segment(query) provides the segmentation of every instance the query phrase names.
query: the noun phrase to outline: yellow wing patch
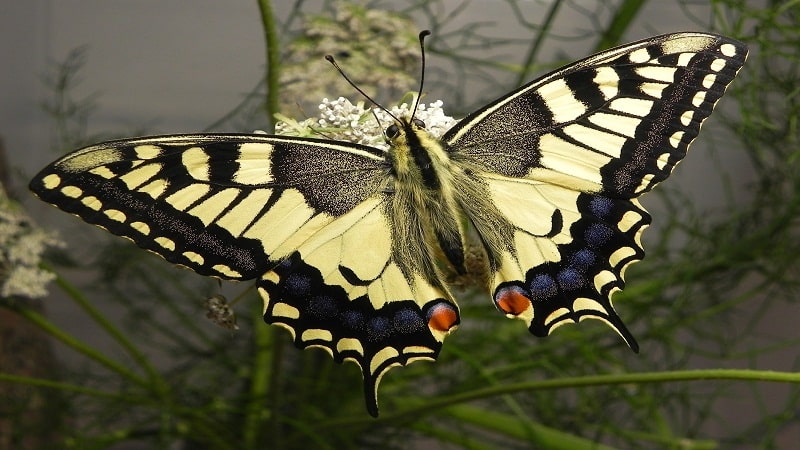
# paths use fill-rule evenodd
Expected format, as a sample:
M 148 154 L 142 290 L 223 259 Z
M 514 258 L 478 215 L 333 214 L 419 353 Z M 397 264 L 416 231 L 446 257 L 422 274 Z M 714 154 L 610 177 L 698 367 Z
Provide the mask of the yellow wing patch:
M 444 337 L 456 327 L 460 320 L 455 302 L 447 291 L 416 274 L 403 273 L 393 257 L 393 228 L 385 209 L 385 199 L 376 196 L 361 203 L 350 212 L 325 225 L 297 248 L 294 253 L 258 281 L 258 289 L 264 301 L 264 317 L 267 322 L 280 325 L 289 330 L 297 347 L 322 347 L 338 362 L 349 360 L 356 362 L 362 370 L 367 407 L 371 414 L 377 415 L 377 389 L 382 376 L 392 367 L 423 359 L 434 360 L 438 354 Z

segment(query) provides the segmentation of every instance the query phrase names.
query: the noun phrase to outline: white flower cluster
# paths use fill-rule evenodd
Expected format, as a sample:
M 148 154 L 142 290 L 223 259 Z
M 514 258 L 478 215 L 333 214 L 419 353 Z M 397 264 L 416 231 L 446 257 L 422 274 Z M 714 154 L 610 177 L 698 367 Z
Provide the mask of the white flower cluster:
M 47 247 L 64 245 L 52 235 L 34 226 L 29 218 L 13 203 L 7 197 L 0 187 L 0 298 L 19 296 L 34 298 L 44 297 L 47 293 L 46 284 L 55 278 L 54 274 L 39 267 L 42 254 Z
M 363 102 L 353 104 L 347 98 L 340 97 L 335 100 L 324 99 L 319 106 L 319 118 L 310 118 L 300 123 L 284 118 L 275 125 L 276 134 L 298 136 L 322 136 L 326 138 L 374 146 L 385 150 L 389 148 L 384 135 L 385 128 L 395 120 L 391 116 L 410 118 L 413 106 L 405 103 L 389 108 L 389 113 L 379 108 L 366 108 Z M 428 104 L 420 103 L 414 117 L 426 123 L 426 130 L 434 137 L 439 138 L 456 123 L 455 119 L 444 114 L 442 101 L 438 100 Z

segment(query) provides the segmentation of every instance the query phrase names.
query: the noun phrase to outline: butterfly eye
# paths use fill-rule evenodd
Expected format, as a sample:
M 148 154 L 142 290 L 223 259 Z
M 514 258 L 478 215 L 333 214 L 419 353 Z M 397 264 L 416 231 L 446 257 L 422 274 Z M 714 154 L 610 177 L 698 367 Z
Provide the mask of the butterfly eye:
M 394 125 L 390 125 L 386 130 L 386 133 L 387 137 L 391 138 L 395 138 L 399 135 L 400 131 L 399 127 L 395 124 L 392 124 Z
M 413 124 L 422 129 L 426 128 L 426 126 L 424 122 L 421 120 L 416 118 L 412 120 Z

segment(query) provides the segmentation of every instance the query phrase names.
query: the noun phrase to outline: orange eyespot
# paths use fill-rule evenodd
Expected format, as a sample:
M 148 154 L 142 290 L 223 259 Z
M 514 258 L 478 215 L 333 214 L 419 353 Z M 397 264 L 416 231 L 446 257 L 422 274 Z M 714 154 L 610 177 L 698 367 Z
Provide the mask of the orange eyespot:
M 499 309 L 508 314 L 517 316 L 527 310 L 531 303 L 530 299 L 518 288 L 503 288 L 495 296 L 495 302 Z
M 452 306 L 447 303 L 441 302 L 430 309 L 428 313 L 428 324 L 430 328 L 439 331 L 446 332 L 448 331 L 459 323 L 458 313 Z

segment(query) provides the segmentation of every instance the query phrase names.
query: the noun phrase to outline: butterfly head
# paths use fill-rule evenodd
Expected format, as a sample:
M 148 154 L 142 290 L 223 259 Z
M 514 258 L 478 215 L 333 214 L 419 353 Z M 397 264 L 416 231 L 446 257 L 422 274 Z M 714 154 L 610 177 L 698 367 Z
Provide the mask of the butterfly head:
M 421 120 L 413 117 L 409 119 L 404 118 L 400 119 L 396 119 L 395 123 L 389 126 L 385 130 L 385 135 L 387 142 L 394 146 L 407 144 L 409 135 L 417 135 L 421 132 L 426 133 L 426 124 Z

